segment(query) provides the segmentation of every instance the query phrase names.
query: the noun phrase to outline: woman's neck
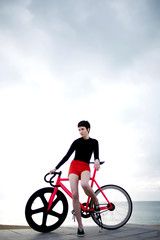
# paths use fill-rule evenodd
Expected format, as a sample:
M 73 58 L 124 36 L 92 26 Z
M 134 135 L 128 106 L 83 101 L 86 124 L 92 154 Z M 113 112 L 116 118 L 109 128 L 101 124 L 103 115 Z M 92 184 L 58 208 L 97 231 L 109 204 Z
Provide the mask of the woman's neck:
M 83 137 L 84 140 L 88 140 L 89 139 L 89 135 L 87 135 Z

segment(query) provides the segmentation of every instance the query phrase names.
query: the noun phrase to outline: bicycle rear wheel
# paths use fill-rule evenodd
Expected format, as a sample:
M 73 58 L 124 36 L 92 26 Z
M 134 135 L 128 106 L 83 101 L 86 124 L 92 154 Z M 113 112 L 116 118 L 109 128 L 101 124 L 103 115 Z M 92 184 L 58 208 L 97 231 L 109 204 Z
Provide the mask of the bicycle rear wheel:
M 68 204 L 67 200 L 65 196 L 62 192 L 58 190 L 54 200 L 51 207 L 49 211 L 47 211 L 48 207 L 48 201 L 50 197 L 53 192 L 54 188 L 48 187 L 49 188 L 44 188 L 37 191 L 30 197 L 26 205 L 25 212 L 26 219 L 31 228 L 32 228 L 37 231 L 42 232 L 47 232 L 52 231 L 59 227 L 64 221 L 67 215 L 68 211 Z
M 95 223 L 99 225 L 100 227 L 111 230 L 119 228 L 126 224 L 130 217 L 132 213 L 132 202 L 130 197 L 128 193 L 122 188 L 118 186 L 114 185 L 106 185 L 100 188 L 102 189 L 102 190 L 105 195 L 108 199 L 111 204 L 112 204 L 112 208 L 111 209 L 101 210 L 99 213 L 91 212 L 91 216 Z M 100 207 L 105 207 L 105 206 L 109 207 L 108 203 L 102 194 L 99 189 L 95 192 L 95 193 L 99 201 Z M 92 200 L 91 201 L 91 208 L 93 208 L 94 204 Z

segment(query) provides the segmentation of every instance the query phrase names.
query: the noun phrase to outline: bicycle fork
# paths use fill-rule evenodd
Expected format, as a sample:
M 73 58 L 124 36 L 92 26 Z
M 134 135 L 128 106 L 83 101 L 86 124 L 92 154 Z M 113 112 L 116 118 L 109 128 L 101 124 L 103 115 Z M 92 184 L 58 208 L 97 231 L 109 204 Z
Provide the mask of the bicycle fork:
M 56 184 L 54 187 L 54 190 L 50 197 L 49 201 L 48 202 L 49 206 L 48 204 L 48 208 L 47 211 L 49 211 L 52 205 L 52 203 L 58 190 L 58 188 L 60 185 L 60 176 L 58 176 Z

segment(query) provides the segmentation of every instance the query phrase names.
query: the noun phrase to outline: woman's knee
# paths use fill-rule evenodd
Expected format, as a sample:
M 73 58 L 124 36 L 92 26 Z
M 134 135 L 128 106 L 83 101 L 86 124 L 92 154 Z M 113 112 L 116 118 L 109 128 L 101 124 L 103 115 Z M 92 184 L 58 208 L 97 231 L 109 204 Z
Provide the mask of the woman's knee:
M 89 184 L 86 182 L 81 182 L 81 187 L 82 185 L 83 190 L 88 190 L 89 188 Z
M 79 196 L 78 192 L 74 191 L 72 193 L 72 199 L 75 200 L 79 200 Z

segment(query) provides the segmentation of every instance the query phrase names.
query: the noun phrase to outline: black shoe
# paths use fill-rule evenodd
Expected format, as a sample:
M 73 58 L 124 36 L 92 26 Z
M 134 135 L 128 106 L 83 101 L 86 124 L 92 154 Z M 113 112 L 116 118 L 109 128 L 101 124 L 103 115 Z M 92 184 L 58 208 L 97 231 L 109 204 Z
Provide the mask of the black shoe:
M 85 234 L 84 229 L 82 228 L 78 228 L 77 234 L 79 237 L 83 237 Z
M 95 205 L 94 207 L 94 211 L 97 213 L 101 212 L 100 211 L 100 209 L 99 205 Z

